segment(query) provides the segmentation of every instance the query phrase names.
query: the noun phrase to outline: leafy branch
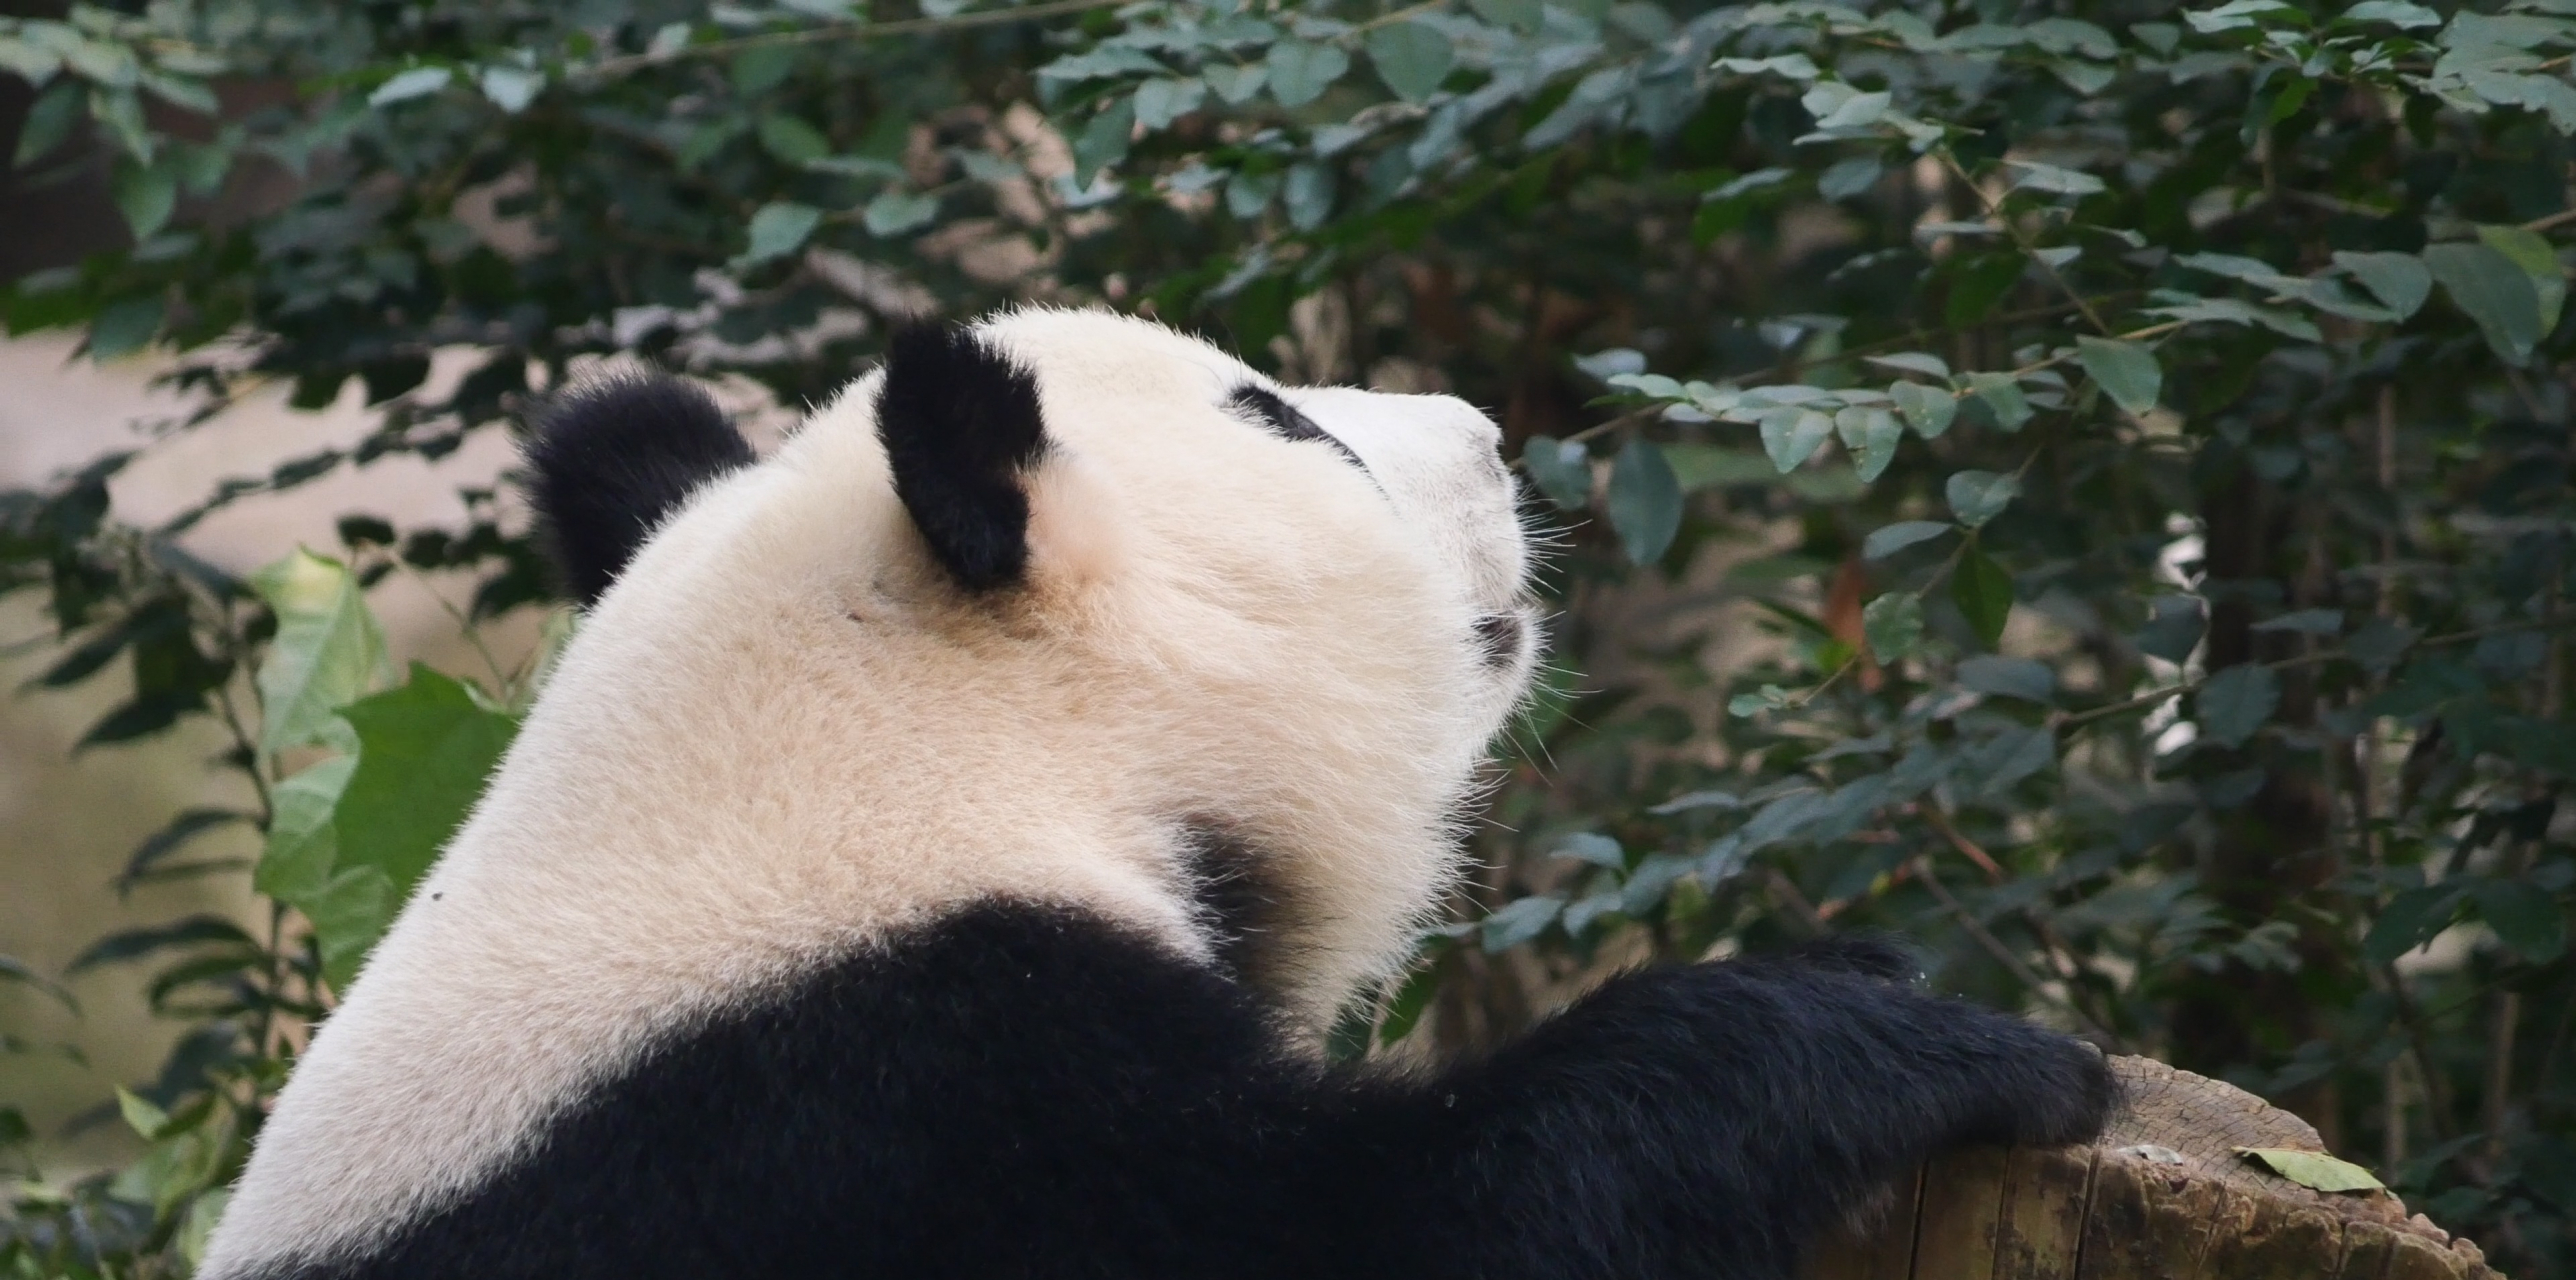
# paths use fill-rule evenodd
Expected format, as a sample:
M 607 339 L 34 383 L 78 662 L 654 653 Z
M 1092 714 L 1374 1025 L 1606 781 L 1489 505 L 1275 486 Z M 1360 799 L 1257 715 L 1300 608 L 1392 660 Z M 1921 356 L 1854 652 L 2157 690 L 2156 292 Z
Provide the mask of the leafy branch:
M 566 70 L 568 78 L 588 84 L 682 61 L 735 55 L 750 50 L 940 34 L 1066 16 L 1119 7 L 1128 0 L 1047 0 L 1023 7 L 983 10 L 944 17 L 929 17 L 877 22 L 843 22 L 687 44 L 605 59 Z

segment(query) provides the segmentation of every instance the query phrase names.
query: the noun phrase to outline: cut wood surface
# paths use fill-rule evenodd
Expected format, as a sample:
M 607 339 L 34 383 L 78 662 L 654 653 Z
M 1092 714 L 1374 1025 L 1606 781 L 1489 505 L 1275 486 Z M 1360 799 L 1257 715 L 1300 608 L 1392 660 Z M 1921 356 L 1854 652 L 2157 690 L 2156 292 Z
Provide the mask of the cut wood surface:
M 2114 1058 L 2129 1100 L 2102 1140 L 2090 1149 L 1966 1149 L 1940 1157 L 1917 1175 L 1868 1229 L 1840 1236 L 1818 1249 L 1807 1280 L 2499 1280 L 2473 1243 L 2452 1237 L 2387 1193 L 2331 1194 L 2311 1190 L 2237 1155 L 2237 1147 L 2323 1151 L 2314 1128 L 2242 1090 L 2143 1058 Z

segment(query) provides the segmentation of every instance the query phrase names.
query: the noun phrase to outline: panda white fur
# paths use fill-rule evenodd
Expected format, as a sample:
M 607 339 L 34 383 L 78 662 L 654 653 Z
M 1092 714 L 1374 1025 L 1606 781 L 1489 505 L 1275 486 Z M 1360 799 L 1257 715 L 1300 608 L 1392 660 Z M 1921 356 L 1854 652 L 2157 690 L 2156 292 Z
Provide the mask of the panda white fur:
M 2089 1138 L 2113 1096 L 2100 1056 L 2072 1040 L 1902 986 L 1903 957 L 1874 944 L 1626 975 L 1495 1055 L 1413 1076 L 1326 1066 L 1319 1033 L 1354 991 L 1395 970 L 1458 867 L 1458 824 L 1484 748 L 1526 688 L 1535 658 L 1523 536 L 1494 426 L 1457 399 L 1280 387 L 1210 346 L 1129 318 L 1031 309 L 963 329 L 919 329 L 764 461 L 700 392 L 670 379 L 605 382 L 562 403 L 531 445 L 533 491 L 587 618 L 484 797 L 305 1054 L 260 1138 L 200 1273 L 212 1280 L 426 1277 L 1785 1277 L 1807 1238 L 1946 1142 Z

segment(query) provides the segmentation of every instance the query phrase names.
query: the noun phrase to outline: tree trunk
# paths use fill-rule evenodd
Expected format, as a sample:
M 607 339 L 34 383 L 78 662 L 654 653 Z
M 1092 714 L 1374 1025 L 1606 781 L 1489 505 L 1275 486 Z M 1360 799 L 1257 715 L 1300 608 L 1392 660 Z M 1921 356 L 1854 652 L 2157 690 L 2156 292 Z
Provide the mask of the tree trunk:
M 2129 1093 L 2129 1104 L 2098 1145 L 2075 1150 L 1969 1149 L 1941 1157 L 1909 1183 L 1877 1224 L 1825 1244 L 1807 1270 L 1807 1280 L 2499 1280 L 2474 1244 L 2450 1236 L 2384 1192 L 2326 1195 L 2280 1177 L 2236 1154 L 2239 1147 L 2323 1150 L 2310 1125 L 2233 1087 L 2142 1058 L 2113 1059 Z

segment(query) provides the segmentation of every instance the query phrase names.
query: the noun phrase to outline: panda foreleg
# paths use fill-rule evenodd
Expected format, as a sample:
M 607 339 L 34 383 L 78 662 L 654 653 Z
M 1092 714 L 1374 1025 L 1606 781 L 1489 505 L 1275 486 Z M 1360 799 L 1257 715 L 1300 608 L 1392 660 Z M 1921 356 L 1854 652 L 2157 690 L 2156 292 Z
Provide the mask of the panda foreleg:
M 1908 967 L 1900 952 L 1880 944 L 1847 942 L 1805 954 L 1651 969 L 1622 976 L 1493 1055 L 1452 1068 L 1413 1095 L 1415 1140 L 1430 1145 L 1429 1190 L 1447 1202 L 1419 1207 L 1443 1238 L 1421 1242 L 1436 1274 L 1539 1280 L 1606 1276 L 1789 1280 L 1802 1250 L 1830 1226 L 1864 1208 L 1894 1180 L 1936 1150 L 1968 1141 L 2063 1145 L 2095 1137 L 2118 1095 L 2104 1058 L 2089 1045 L 2022 1021 L 1898 984 Z

